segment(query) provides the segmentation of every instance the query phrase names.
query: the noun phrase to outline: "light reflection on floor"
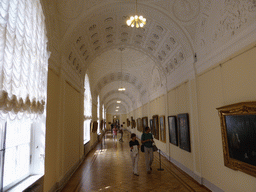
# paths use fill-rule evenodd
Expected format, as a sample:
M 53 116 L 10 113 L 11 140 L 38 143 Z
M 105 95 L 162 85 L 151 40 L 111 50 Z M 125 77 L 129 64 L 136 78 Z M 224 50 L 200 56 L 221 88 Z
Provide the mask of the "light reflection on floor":
M 97 146 L 95 150 L 88 154 L 84 162 L 62 191 L 65 192 L 94 192 L 98 191 L 119 192 L 149 192 L 158 191 L 163 192 L 168 191 L 187 192 L 191 191 L 206 192 L 210 192 L 199 185 L 192 180 L 179 170 L 163 157 L 162 158 L 162 167 L 165 171 L 158 171 L 159 165 L 159 155 L 156 151 L 154 154 L 154 161 L 152 167 L 153 169 L 152 174 L 147 174 L 145 164 L 144 153 L 140 153 L 139 164 L 139 176 L 133 175 L 129 144 L 130 136 L 131 135 L 126 131 L 123 137 L 124 142 L 119 142 L 119 138 L 113 139 L 112 133 L 107 133 L 102 141 Z

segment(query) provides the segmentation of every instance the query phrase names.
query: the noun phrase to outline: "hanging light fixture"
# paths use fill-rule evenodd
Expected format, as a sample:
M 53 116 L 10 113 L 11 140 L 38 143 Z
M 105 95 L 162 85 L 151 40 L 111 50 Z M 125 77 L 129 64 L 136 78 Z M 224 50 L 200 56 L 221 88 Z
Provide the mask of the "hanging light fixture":
M 119 48 L 119 49 L 121 52 L 121 79 L 122 77 L 122 50 L 123 52 L 124 48 Z M 123 87 L 122 86 L 122 82 L 121 80 L 121 85 L 118 89 L 118 91 L 124 91 L 127 90 Z
M 137 0 L 136 1 L 136 14 L 135 16 L 131 16 L 129 20 L 126 21 L 127 25 L 133 27 L 135 26 L 137 28 L 141 27 L 142 28 L 146 23 L 146 18 L 143 18 L 143 16 L 138 16 L 137 11 Z

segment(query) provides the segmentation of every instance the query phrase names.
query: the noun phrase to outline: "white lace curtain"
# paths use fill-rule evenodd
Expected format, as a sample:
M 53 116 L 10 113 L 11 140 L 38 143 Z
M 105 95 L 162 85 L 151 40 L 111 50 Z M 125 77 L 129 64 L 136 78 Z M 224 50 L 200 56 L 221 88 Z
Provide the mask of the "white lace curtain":
M 8 114 L 10 115 L 11 119 L 22 116 L 25 114 L 33 117 L 37 114 L 43 113 L 45 107 L 47 82 L 47 74 L 49 53 L 47 51 L 47 42 L 45 25 L 44 20 L 44 15 L 40 4 L 40 0 L 1 0 L 0 3 L 0 118 L 5 119 Z
M 92 101 L 90 87 L 88 75 L 86 73 L 84 85 L 85 90 L 84 97 L 84 111 L 85 119 L 89 119 L 92 118 Z

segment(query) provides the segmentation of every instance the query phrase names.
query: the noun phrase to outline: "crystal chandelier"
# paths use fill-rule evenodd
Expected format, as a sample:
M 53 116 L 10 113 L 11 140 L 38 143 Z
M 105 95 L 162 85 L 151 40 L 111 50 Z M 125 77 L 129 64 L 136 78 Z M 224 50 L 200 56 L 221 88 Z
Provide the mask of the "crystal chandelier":
M 143 18 L 143 16 L 138 16 L 137 13 L 137 0 L 136 1 L 136 14 L 135 16 L 131 16 L 129 20 L 126 21 L 127 25 L 133 27 L 135 26 L 136 28 L 143 27 L 146 23 L 146 18 Z

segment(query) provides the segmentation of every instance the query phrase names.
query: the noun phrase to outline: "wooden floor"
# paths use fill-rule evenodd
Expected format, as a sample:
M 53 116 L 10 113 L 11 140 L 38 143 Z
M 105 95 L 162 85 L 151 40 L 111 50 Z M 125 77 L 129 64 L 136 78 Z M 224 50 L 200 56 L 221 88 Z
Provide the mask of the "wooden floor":
M 65 192 L 91 192 L 102 191 L 133 192 L 151 192 L 158 191 L 162 192 L 166 191 L 177 192 L 186 192 L 190 191 L 201 192 L 209 192 L 209 190 L 200 185 L 186 174 L 171 163 L 161 155 L 161 167 L 164 171 L 159 171 L 160 165 L 159 156 L 159 152 L 154 152 L 154 161 L 152 167 L 152 174 L 147 174 L 145 164 L 144 153 L 140 152 L 139 163 L 139 176 L 133 175 L 129 148 L 130 133 L 126 132 L 124 134 L 124 142 L 119 142 L 118 139 L 113 139 L 112 133 L 107 133 L 103 139 L 94 150 L 89 153 L 80 167 L 74 174 L 62 191 Z

